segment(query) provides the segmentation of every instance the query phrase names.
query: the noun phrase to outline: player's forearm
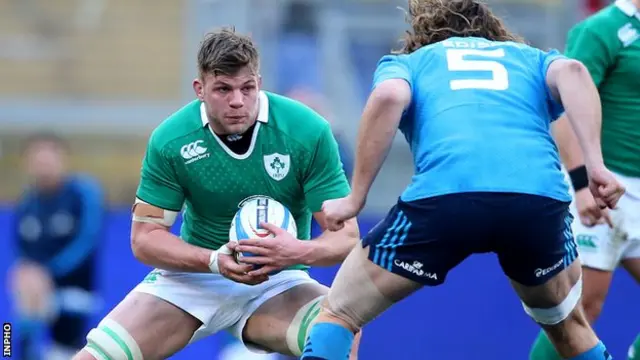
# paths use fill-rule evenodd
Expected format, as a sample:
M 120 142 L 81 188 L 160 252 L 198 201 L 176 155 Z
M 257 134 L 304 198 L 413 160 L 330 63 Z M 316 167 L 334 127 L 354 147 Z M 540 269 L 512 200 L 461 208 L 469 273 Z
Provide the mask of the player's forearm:
M 552 132 L 559 149 L 560 156 L 566 169 L 571 170 L 584 165 L 584 160 L 579 142 L 566 115 L 563 115 L 552 124 Z
M 178 237 L 163 229 L 158 229 L 133 236 L 132 241 L 132 249 L 136 258 L 145 264 L 151 266 L 161 269 L 176 271 L 206 273 L 211 272 L 209 265 L 211 250 L 206 249 L 191 245 L 178 238 Z
M 353 248 L 359 242 L 359 230 L 355 219 L 351 219 L 345 222 L 345 226 L 340 230 L 335 232 L 330 231 L 326 231 L 314 240 L 304 242 L 307 248 L 306 252 L 300 259 L 300 263 L 311 266 L 332 266 L 342 262 Z
M 365 199 L 375 178 L 377 175 L 388 153 L 398 128 L 400 120 L 405 104 L 397 99 L 383 95 L 379 98 L 375 98 L 376 95 L 375 90 L 363 114 L 359 132 L 355 164 L 352 180 L 352 195 L 358 199 Z
M 558 86 L 558 91 L 567 116 L 577 137 L 587 166 L 602 164 L 603 162 L 600 137 L 601 135 L 601 104 L 597 89 L 594 84 L 586 68 L 580 62 L 573 62 L 567 67 L 567 71 L 559 73 Z

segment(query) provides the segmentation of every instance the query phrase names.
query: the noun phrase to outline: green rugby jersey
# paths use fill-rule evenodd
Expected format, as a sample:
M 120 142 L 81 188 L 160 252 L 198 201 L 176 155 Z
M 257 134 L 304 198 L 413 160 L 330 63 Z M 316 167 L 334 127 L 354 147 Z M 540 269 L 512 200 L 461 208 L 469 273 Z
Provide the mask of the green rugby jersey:
M 288 207 L 296 220 L 299 240 L 309 239 L 312 213 L 320 211 L 323 201 L 346 196 L 350 190 L 341 162 L 337 145 L 327 121 L 308 107 L 296 101 L 269 92 L 261 92 L 258 118 L 249 149 L 244 155 L 235 154 L 210 130 L 202 102 L 193 101 L 169 117 L 152 132 L 143 162 L 137 197 L 150 204 L 167 210 L 180 211 L 184 205 L 183 223 L 179 236 L 189 243 L 206 248 L 217 249 L 228 242 L 231 221 L 241 202 L 249 197 L 263 195 L 273 198 Z
M 602 131 L 602 146 L 605 163 L 612 170 L 626 176 L 640 177 L 640 12 L 630 0 L 619 0 L 573 27 L 568 34 L 566 56 L 582 61 L 589 70 L 599 90 L 602 103 L 603 118 Z

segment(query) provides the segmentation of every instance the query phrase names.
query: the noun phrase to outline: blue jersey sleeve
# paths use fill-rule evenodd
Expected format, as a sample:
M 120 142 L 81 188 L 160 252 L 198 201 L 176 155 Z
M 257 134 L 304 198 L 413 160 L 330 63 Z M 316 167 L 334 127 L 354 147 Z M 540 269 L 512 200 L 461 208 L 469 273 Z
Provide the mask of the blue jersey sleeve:
M 564 111 L 562 104 L 557 101 L 553 96 L 546 82 L 546 77 L 548 69 L 552 62 L 559 59 L 566 59 L 566 57 L 556 50 L 552 50 L 548 52 L 540 51 L 540 63 L 541 75 L 543 82 L 544 80 L 547 101 L 549 106 L 549 110 L 552 121 L 557 119 Z
M 407 57 L 402 55 L 386 55 L 379 60 L 376 70 L 374 74 L 373 87 L 374 88 L 384 81 L 391 79 L 401 79 L 406 81 L 413 90 L 412 78 L 410 68 Z

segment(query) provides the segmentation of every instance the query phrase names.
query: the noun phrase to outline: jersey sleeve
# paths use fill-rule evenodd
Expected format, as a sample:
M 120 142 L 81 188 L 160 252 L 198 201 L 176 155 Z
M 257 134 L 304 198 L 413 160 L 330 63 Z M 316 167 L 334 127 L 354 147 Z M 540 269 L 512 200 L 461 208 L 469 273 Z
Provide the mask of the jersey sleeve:
M 387 55 L 382 57 L 378 64 L 374 74 L 373 84 L 372 88 L 376 87 L 385 80 L 396 79 L 401 79 L 406 81 L 413 90 L 412 77 L 408 60 L 406 57 L 399 55 Z
M 350 189 L 340 158 L 338 145 L 334 137 L 328 124 L 322 129 L 317 140 L 312 158 L 308 167 L 303 186 L 307 205 L 312 212 L 320 211 L 324 201 L 343 197 L 349 195 Z
M 558 119 L 564 111 L 564 109 L 561 103 L 555 99 L 546 81 L 546 76 L 550 65 L 555 61 L 561 59 L 566 59 L 566 57 L 556 50 L 552 50 L 548 52 L 540 51 L 540 60 L 541 76 L 541 80 L 544 84 L 545 88 L 545 95 L 549 110 L 549 114 L 552 120 Z
M 607 71 L 614 63 L 617 50 L 615 41 L 609 41 L 606 38 L 607 31 L 596 29 L 596 25 L 588 21 L 579 24 L 570 31 L 568 35 L 565 53 L 567 57 L 580 61 L 587 67 L 597 87 L 599 87 L 606 75 Z
M 166 210 L 177 211 L 181 211 L 184 201 L 184 192 L 179 182 L 170 157 L 165 154 L 154 133 L 152 134 L 143 160 L 141 172 L 141 179 L 137 191 L 136 196 L 140 199 L 150 204 Z

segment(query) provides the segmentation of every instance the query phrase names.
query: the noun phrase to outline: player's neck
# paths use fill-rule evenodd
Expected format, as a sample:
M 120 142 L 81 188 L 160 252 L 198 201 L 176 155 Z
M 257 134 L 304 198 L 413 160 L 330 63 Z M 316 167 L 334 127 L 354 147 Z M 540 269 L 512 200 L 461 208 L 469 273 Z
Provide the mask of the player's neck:
M 631 0 L 631 2 L 635 5 L 637 9 L 640 9 L 640 0 Z

